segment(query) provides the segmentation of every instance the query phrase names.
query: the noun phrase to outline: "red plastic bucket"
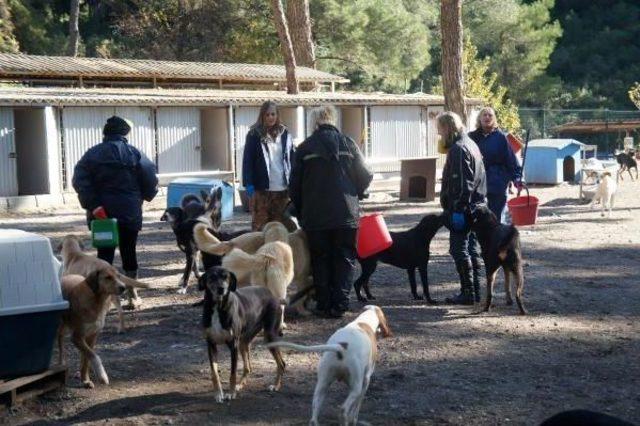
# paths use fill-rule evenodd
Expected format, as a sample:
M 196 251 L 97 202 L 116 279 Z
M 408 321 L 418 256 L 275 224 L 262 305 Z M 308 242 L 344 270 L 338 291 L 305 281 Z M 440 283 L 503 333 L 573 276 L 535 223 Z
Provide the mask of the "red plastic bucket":
M 510 212 L 513 225 L 520 226 L 532 225 L 535 224 L 537 217 L 539 200 L 537 197 L 529 195 L 528 188 L 525 187 L 527 194 L 526 196 L 519 196 L 507 201 L 508 208 Z
M 514 153 L 517 154 L 524 147 L 524 143 L 518 138 L 510 133 L 508 134 L 507 135 L 507 139 Z
M 360 258 L 366 258 L 389 248 L 393 243 L 382 214 L 377 213 L 375 214 L 367 215 L 360 217 L 359 227 L 357 237 L 357 253 Z

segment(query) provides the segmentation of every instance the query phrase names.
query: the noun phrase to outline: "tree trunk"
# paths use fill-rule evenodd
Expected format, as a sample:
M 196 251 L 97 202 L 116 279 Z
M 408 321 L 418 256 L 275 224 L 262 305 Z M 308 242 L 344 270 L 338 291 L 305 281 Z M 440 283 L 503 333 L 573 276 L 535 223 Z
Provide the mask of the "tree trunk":
M 312 68 L 316 68 L 315 48 L 312 38 L 311 23 L 308 0 L 288 0 L 286 7 L 286 15 L 290 30 L 293 48 L 298 65 Z
M 273 11 L 274 19 L 283 53 L 286 71 L 287 87 L 287 92 L 290 94 L 297 94 L 299 90 L 296 72 L 296 60 L 290 35 L 283 7 L 281 0 L 271 0 L 271 5 Z
M 80 0 L 70 0 L 70 9 L 69 32 L 69 43 L 67 52 L 68 56 L 76 57 L 78 53 L 78 49 L 80 36 L 79 31 L 79 16 Z
M 454 112 L 460 115 L 460 116 L 466 124 L 466 114 L 464 100 L 464 85 L 462 56 L 463 52 L 463 31 L 461 17 L 461 6 L 462 0 L 441 0 L 441 15 L 440 19 L 441 23 L 442 43 L 442 76 L 445 106 L 445 110 Z

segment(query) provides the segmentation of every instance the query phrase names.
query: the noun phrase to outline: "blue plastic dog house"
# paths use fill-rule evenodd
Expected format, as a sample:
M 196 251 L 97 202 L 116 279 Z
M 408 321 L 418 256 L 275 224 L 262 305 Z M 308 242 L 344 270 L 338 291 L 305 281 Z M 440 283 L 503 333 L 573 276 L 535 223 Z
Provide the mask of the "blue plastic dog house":
M 581 169 L 581 151 L 584 146 L 584 144 L 573 139 L 535 139 L 528 142 L 525 172 L 525 179 L 528 183 L 551 184 L 559 184 L 566 181 L 572 183 L 578 181 Z

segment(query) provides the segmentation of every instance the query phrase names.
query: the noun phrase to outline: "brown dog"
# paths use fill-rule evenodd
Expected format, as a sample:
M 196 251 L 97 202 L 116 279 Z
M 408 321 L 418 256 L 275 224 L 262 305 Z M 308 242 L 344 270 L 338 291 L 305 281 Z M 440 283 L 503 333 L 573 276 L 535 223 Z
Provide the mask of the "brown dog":
M 62 322 L 58 330 L 58 344 L 60 365 L 65 363 L 63 344 L 64 335 L 67 328 L 71 330 L 73 343 L 80 352 L 81 363 L 80 372 L 82 382 L 86 388 L 93 388 L 94 385 L 89 376 L 89 363 L 101 382 L 109 385 L 109 380 L 100 358 L 96 353 L 94 349 L 98 335 L 104 326 L 105 318 L 113 296 L 117 297 L 125 291 L 126 287 L 113 269 L 106 268 L 93 270 L 86 278 L 80 275 L 63 275 L 61 283 L 63 296 L 69 303 L 69 308 L 62 316 Z
M 69 235 L 64 238 L 60 249 L 63 261 L 63 275 L 75 274 L 87 277 L 91 274 L 97 271 L 113 274 L 129 289 L 142 288 L 149 288 L 148 284 L 143 283 L 119 273 L 116 268 L 105 261 L 96 257 L 83 253 L 81 243 L 79 239 L 73 235 Z M 117 308 L 119 320 L 118 333 L 124 330 L 124 321 L 122 308 L 119 296 L 111 298 Z

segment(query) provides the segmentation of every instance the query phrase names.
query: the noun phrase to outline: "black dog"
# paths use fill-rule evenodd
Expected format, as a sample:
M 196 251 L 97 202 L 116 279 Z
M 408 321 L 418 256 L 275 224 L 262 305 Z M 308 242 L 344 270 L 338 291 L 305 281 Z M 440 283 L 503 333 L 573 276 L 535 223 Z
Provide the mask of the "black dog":
M 253 286 L 236 289 L 237 284 L 235 275 L 222 267 L 211 267 L 198 281 L 199 288 L 205 290 L 205 298 L 203 308 L 202 323 L 207 344 L 212 380 L 217 403 L 226 399 L 234 399 L 237 393 L 242 387 L 251 371 L 250 345 L 259 332 L 263 330 L 266 343 L 275 341 L 281 333 L 281 304 L 265 287 Z M 218 371 L 217 348 L 218 344 L 226 344 L 231 353 L 230 391 L 228 395 L 224 396 Z M 268 388 L 274 392 L 280 389 L 285 366 L 281 353 L 278 348 L 269 348 L 277 366 L 277 375 L 274 384 Z M 243 374 L 239 384 L 236 384 L 238 353 L 243 357 Z
M 424 296 L 431 305 L 437 302 L 430 297 L 429 291 L 427 269 L 429 258 L 429 246 L 432 239 L 443 224 L 442 215 L 431 214 L 424 217 L 415 227 L 403 232 L 390 232 L 393 242 L 391 247 L 373 256 L 363 259 L 358 259 L 362 268 L 361 276 L 354 282 L 354 288 L 359 301 L 363 302 L 374 299 L 369 289 L 369 279 L 375 270 L 379 261 L 407 270 L 412 294 L 415 300 L 424 299 L 418 295 L 415 274 L 416 267 L 419 270 L 423 289 Z M 366 300 L 361 294 L 361 287 L 365 288 Z
M 636 179 L 638 179 L 638 171 L 637 162 L 632 154 L 622 153 L 616 155 L 616 159 L 621 168 L 618 171 L 618 175 L 622 181 L 623 180 L 622 175 L 626 170 L 629 174 L 632 181 L 633 181 L 633 176 L 630 169 L 635 169 L 636 173 Z
M 523 304 L 524 277 L 522 256 L 519 233 L 515 226 L 500 224 L 494 215 L 486 206 L 482 206 L 473 213 L 473 222 L 471 228 L 476 234 L 481 247 L 487 278 L 487 292 L 486 303 L 483 311 L 488 312 L 491 306 L 492 290 L 498 270 L 503 267 L 505 279 L 506 305 L 513 305 L 510 286 L 510 275 L 514 274 L 516 283 L 516 300 L 521 314 L 525 316 L 527 312 Z
M 179 283 L 179 293 L 185 294 L 188 286 L 189 277 L 192 270 L 196 278 L 200 277 L 197 264 L 197 255 L 199 251 L 193 237 L 193 229 L 200 216 L 207 215 L 212 225 L 212 233 L 218 234 L 221 222 L 222 196 L 222 189 L 218 188 L 210 194 L 202 191 L 201 198 L 193 194 L 188 194 L 181 200 L 181 207 L 173 207 L 166 209 L 160 220 L 168 222 L 172 228 L 179 249 L 185 254 L 186 260 L 185 268 Z M 204 269 L 221 264 L 221 257 L 201 252 Z

